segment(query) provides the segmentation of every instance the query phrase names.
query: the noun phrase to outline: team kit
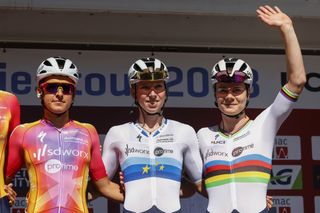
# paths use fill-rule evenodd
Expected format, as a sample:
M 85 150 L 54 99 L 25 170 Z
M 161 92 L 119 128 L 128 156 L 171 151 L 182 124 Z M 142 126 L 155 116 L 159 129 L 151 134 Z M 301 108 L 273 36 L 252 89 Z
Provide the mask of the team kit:
M 20 123 L 20 106 L 17 97 L 12 93 L 0 90 L 0 165 L 3 172 L 0 173 L 0 212 L 7 213 L 14 204 L 17 193 L 13 190 L 12 180 L 22 167 L 26 167 L 30 183 L 27 195 L 25 213 L 89 213 L 87 202 L 101 196 L 123 204 L 123 212 L 182 212 L 180 199 L 198 193 L 208 199 L 206 212 L 230 213 L 267 213 L 272 206 L 272 199 L 266 194 L 272 168 L 272 159 L 275 137 L 279 129 L 293 109 L 306 83 L 306 75 L 300 48 L 291 19 L 277 7 L 262 6 L 257 9 L 257 16 L 265 26 L 277 28 L 280 32 L 286 51 L 287 74 L 288 78 L 270 105 L 254 118 L 250 118 L 246 111 L 252 90 L 253 72 L 249 64 L 240 58 L 224 58 L 214 63 L 209 75 L 214 95 L 212 99 L 220 114 L 220 122 L 202 128 L 197 132 L 189 125 L 164 116 L 168 93 L 169 72 L 164 62 L 157 58 L 142 57 L 134 62 L 128 70 L 128 80 L 130 87 L 130 95 L 138 112 L 134 121 L 114 126 L 108 130 L 101 149 L 98 133 L 93 125 L 73 120 L 70 111 L 77 95 L 76 91 L 80 76 L 78 68 L 72 60 L 62 57 L 49 57 L 41 62 L 35 74 L 37 83 L 36 94 L 42 107 L 43 117 L 30 123 Z M 119 176 L 120 181 L 116 182 L 112 181 L 115 176 Z

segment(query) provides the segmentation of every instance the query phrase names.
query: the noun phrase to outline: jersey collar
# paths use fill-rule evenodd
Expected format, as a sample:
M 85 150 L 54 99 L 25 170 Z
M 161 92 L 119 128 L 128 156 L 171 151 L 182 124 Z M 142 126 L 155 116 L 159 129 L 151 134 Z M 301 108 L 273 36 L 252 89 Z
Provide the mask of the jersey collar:
M 133 123 L 138 132 L 146 137 L 149 137 L 151 135 L 153 137 L 154 137 L 160 134 L 162 130 L 166 127 L 168 123 L 168 119 L 164 118 L 162 119 L 162 123 L 160 127 L 151 134 L 147 133 L 149 132 L 147 131 L 141 127 L 137 121 Z

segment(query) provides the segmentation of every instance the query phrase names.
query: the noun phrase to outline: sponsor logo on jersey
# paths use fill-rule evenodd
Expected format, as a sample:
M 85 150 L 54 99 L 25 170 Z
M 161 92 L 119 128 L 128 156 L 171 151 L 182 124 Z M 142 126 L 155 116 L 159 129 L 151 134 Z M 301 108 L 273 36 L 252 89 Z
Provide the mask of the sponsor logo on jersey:
M 240 147 L 236 147 L 236 148 L 232 150 L 232 155 L 233 157 L 237 157 L 239 156 L 246 150 L 254 148 L 254 144 L 253 143 L 246 146 Z
M 212 143 L 210 144 L 225 144 L 226 142 L 227 141 L 223 139 L 219 140 L 218 141 L 219 135 L 220 134 L 216 134 L 214 137 L 214 140 L 210 142 Z
M 51 174 L 57 173 L 58 172 L 62 169 L 67 170 L 76 171 L 78 170 L 78 166 L 77 165 L 65 164 L 60 161 L 56 159 L 51 159 L 45 163 L 45 171 Z
M 161 135 L 157 138 L 156 143 L 172 143 L 174 142 L 174 138 L 173 136 L 175 135 L 171 134 L 164 134 L 166 135 Z
M 83 131 L 80 129 L 70 129 L 66 131 L 61 132 L 65 135 L 67 135 L 74 134 L 72 135 L 79 134 L 80 134 L 86 137 L 88 137 L 90 136 L 86 133 L 88 132 Z
M 85 159 L 89 159 L 89 153 L 81 150 L 75 149 L 61 149 L 61 147 L 54 149 L 47 149 L 47 145 L 46 143 L 43 147 L 38 149 L 37 152 L 33 153 L 33 157 L 37 159 L 37 160 L 41 160 L 42 157 L 47 156 L 66 156 L 79 157 Z
M 250 135 L 250 131 L 247 131 L 247 132 L 239 136 L 234 138 L 233 141 L 234 142 L 235 142 L 244 138 Z
M 67 143 L 76 143 L 86 145 L 88 145 L 88 141 L 85 139 L 77 137 L 71 136 L 65 136 L 63 139 L 64 142 Z
M 211 149 L 207 149 L 204 159 L 207 160 L 207 158 L 212 157 L 210 156 L 215 156 L 228 157 L 228 153 L 219 151 L 214 151 L 214 149 L 210 148 Z
M 210 144 L 224 144 L 227 142 L 224 140 L 215 140 L 210 142 L 212 143 Z
M 274 165 L 271 172 L 271 179 L 268 186 L 269 189 L 302 189 L 302 177 L 301 166 L 299 165 Z
M 162 156 L 164 154 L 168 154 L 166 153 L 172 154 L 173 152 L 173 150 L 168 149 L 164 149 L 160 147 L 156 147 L 154 150 L 154 155 L 158 157 Z
M 38 135 L 37 137 L 39 138 L 41 143 L 45 142 L 43 141 L 47 133 L 43 131 L 41 131 Z
M 138 149 L 134 147 L 129 147 L 129 146 L 127 143 L 125 149 L 125 153 L 128 157 L 130 155 L 128 154 L 133 154 L 135 153 L 140 154 L 144 154 L 149 155 L 149 150 L 147 149 Z

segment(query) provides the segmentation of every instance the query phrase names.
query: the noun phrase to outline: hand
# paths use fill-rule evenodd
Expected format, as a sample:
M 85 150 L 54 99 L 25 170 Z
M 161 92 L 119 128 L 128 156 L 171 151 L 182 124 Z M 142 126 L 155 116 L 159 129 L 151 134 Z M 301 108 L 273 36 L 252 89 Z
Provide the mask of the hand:
M 122 194 L 123 193 L 125 192 L 124 176 L 122 171 L 120 171 L 119 174 L 120 186 Z
M 267 204 L 267 208 L 270 209 L 271 209 L 273 205 L 272 196 L 268 196 L 267 194 L 266 198 Z
M 4 185 L 4 189 L 7 194 L 9 201 L 10 206 L 13 206 L 14 205 L 17 194 L 13 189 L 12 186 L 13 188 L 13 184 L 11 183 L 7 185 Z
M 258 16 L 262 21 L 270 26 L 279 27 L 287 26 L 288 25 L 292 25 L 292 21 L 289 16 L 288 16 L 284 13 L 276 6 L 273 7 L 273 8 L 267 5 L 265 6 L 260 6 L 256 11 Z

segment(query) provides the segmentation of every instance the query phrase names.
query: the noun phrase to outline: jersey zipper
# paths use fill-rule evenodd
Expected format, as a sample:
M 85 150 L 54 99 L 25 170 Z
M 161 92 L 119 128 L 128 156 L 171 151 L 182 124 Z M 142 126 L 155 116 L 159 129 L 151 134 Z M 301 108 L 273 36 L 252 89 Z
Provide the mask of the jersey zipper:
M 152 191 L 151 195 L 152 199 L 152 204 L 156 206 L 157 206 L 157 190 L 156 177 L 154 171 L 154 167 L 155 159 L 153 151 L 154 149 L 154 139 L 152 135 L 149 135 L 149 156 L 151 168 L 150 169 L 152 173 L 151 174 L 151 187 Z
M 231 182 L 230 186 L 231 196 L 231 200 L 233 208 L 233 209 L 237 209 L 237 200 L 236 189 L 236 185 L 233 167 L 232 161 L 234 160 L 232 156 L 232 152 L 233 146 L 232 141 L 231 143 L 233 137 L 231 136 L 229 136 L 227 141 L 228 145 L 228 149 L 230 166 L 231 176 L 233 180 Z
M 61 154 L 59 157 L 59 159 L 61 163 L 61 170 L 59 172 L 59 185 L 62 186 L 63 176 L 63 171 L 62 166 L 63 162 L 64 158 L 63 160 L 63 155 Z M 59 147 L 61 147 L 61 153 L 65 153 L 64 152 L 64 149 L 61 137 L 62 131 L 63 130 L 57 130 L 59 135 L 59 139 L 58 144 L 59 142 Z M 59 187 L 59 191 L 58 208 L 58 213 L 62 212 L 61 211 L 61 199 L 62 189 L 63 188 Z

